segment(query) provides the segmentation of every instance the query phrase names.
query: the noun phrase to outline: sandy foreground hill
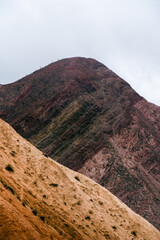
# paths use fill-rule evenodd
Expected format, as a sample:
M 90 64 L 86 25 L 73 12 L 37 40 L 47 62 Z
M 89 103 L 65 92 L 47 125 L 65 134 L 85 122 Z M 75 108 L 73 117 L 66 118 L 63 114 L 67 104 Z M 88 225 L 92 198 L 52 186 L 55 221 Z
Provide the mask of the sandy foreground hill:
M 107 190 L 88 178 L 61 165 L 49 158 L 45 157 L 43 153 L 21 137 L 6 123 L 0 119 L 0 240 L 18 240 L 16 239 L 37 240 L 48 239 L 52 240 L 71 239 L 80 240 L 97 239 L 101 240 L 105 239 L 122 240 L 136 239 L 143 240 L 156 240 L 160 239 L 160 232 L 140 216 L 136 214 Z

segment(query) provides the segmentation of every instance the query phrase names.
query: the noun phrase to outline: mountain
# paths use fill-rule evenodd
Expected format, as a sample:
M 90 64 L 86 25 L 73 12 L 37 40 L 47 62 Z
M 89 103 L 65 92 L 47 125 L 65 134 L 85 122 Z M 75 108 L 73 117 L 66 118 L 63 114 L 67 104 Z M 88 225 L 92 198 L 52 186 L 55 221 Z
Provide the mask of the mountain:
M 140 96 L 131 88 L 129 84 L 122 79 L 105 66 L 93 59 L 79 58 L 70 58 L 53 63 L 29 75 L 14 83 L 0 86 L 0 117 L 12 125 L 16 131 L 53 159 L 62 164 L 89 177 L 109 190 L 125 203 L 133 210 L 145 218 L 155 226 L 160 229 L 160 161 L 160 107 L 150 103 Z
M 110 239 L 115 240 L 144 239 L 148 240 L 152 239 L 156 240 L 160 239 L 160 232 L 149 223 L 130 209 L 107 190 L 88 178 L 65 167 L 57 163 L 50 158 L 45 157 L 43 153 L 17 134 L 11 127 L 0 119 L 0 143 L 1 141 L 0 153 L 0 239 L 11 240 L 15 240 L 19 239 L 23 240 L 62 239 L 86 240 L 97 239 L 101 240 Z

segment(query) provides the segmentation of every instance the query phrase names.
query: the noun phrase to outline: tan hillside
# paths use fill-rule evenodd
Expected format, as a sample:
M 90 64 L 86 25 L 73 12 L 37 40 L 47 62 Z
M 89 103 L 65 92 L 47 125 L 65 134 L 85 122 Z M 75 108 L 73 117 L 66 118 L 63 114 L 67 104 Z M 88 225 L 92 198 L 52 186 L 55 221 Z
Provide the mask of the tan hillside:
M 6 123 L 0 120 L 0 213 L 0 240 L 11 240 L 24 239 L 29 240 L 56 239 L 93 240 L 97 239 L 130 240 L 136 239 L 147 240 L 156 240 L 160 239 L 160 233 L 149 223 L 130 209 L 107 190 L 88 178 L 61 165 L 51 159 L 46 157 L 38 150 L 28 142 L 21 137 Z

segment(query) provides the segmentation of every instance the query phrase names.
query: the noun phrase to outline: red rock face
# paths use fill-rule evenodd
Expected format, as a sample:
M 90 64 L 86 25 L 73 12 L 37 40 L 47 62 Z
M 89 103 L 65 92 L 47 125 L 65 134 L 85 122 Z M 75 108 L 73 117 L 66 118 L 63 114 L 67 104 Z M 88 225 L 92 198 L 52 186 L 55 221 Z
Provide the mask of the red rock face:
M 62 60 L 52 64 L 12 84 L 6 85 L 0 87 L 0 117 L 9 122 L 21 135 L 29 140 L 46 154 L 68 167 L 85 174 L 107 188 L 134 210 L 159 228 L 160 208 L 160 199 L 159 195 L 160 187 L 159 155 L 160 151 L 160 108 L 148 102 L 137 94 L 127 83 L 102 64 L 92 59 L 78 58 L 71 58 Z

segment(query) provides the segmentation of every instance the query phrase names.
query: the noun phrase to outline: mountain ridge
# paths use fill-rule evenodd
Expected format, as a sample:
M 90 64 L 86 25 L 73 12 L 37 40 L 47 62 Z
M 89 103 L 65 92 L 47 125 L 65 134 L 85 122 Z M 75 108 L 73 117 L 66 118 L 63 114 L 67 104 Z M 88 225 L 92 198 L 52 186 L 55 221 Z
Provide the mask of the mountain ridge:
M 160 137 L 160 107 L 150 103 L 140 96 L 122 79 L 102 64 L 93 59 L 77 58 L 72 58 L 59 61 L 39 70 L 15 83 L 0 88 L 0 117 L 11 124 L 18 132 L 46 154 L 50 156 L 60 163 L 72 169 L 80 172 L 93 179 L 108 189 L 135 211 L 143 216 L 158 228 L 160 228 L 158 220 L 160 216 L 159 202 L 160 204 L 159 194 L 160 190 L 159 186 L 160 178 L 159 167 Z

